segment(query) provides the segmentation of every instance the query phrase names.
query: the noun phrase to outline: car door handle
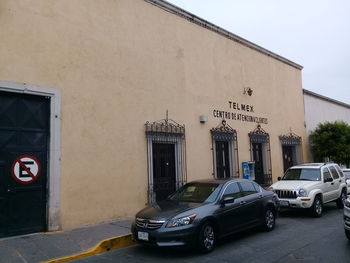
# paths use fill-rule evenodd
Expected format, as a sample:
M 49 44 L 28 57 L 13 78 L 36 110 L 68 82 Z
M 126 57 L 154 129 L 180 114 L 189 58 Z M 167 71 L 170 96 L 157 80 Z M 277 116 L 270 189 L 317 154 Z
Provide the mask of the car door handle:
M 240 205 L 246 204 L 246 201 L 242 201 L 241 200 Z
M 332 185 L 334 185 L 333 181 L 331 184 Z
M 262 198 L 264 196 L 260 195 L 259 194 L 259 198 Z

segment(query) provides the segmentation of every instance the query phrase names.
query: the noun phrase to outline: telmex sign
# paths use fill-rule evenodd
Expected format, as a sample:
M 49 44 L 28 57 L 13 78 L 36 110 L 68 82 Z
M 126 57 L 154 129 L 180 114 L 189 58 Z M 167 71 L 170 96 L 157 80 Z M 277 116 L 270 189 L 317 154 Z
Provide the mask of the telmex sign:
M 228 111 L 224 111 L 215 109 L 213 111 L 213 115 L 215 118 L 228 119 L 237 120 L 247 122 L 254 122 L 259 123 L 268 124 L 268 120 L 267 118 L 259 117 L 254 116 L 245 114 Z M 238 111 L 242 111 L 254 113 L 254 106 L 247 104 L 243 104 L 235 102 L 229 101 L 228 100 L 229 108 Z

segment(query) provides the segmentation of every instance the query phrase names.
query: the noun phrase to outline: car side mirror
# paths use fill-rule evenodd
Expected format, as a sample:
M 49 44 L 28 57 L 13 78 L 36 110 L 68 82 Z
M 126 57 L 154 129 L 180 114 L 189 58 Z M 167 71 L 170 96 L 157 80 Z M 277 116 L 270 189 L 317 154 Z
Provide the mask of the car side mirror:
M 326 179 L 325 177 L 324 182 L 333 182 L 333 178 L 329 177 L 327 178 Z
M 226 197 L 225 197 L 221 200 L 221 204 L 222 204 L 225 205 L 223 204 L 233 203 L 235 200 L 235 198 L 230 196 Z
M 227 204 L 232 204 L 235 200 L 235 198 L 231 196 L 227 196 L 225 197 L 221 200 L 221 204 L 224 204 L 222 205 Z
M 280 177 L 278 177 L 277 180 L 279 181 L 283 178 Z

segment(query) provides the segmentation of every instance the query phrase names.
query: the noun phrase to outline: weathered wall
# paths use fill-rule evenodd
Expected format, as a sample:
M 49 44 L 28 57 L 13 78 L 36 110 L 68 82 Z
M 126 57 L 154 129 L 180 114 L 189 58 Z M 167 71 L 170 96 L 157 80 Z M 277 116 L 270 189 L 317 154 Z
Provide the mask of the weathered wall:
M 165 111 L 169 110 L 169 117 L 181 124 L 186 124 L 187 164 L 188 180 L 200 178 L 211 178 L 213 169 L 210 129 L 217 126 L 222 119 L 213 117 L 213 110 L 221 110 L 244 114 L 229 107 L 228 101 L 254 105 L 254 116 L 268 118 L 268 124 L 261 127 L 270 134 L 273 178 L 282 175 L 283 165 L 279 135 L 289 134 L 290 128 L 305 141 L 304 118 L 300 70 L 199 26 L 141 0 L 38 0 L 34 2 L 27 0 L 3 0 L 0 4 L 0 32 L 2 33 L 0 79 L 62 89 L 62 107 L 61 220 L 63 229 L 85 224 L 95 223 L 121 217 L 131 216 L 147 202 L 147 155 L 144 122 L 165 119 Z M 256 123 L 228 120 L 228 124 L 238 131 L 239 161 L 250 161 L 248 133 L 256 128 Z M 209 121 L 203 125 L 199 121 L 199 115 L 209 115 Z M 244 87 L 249 87 L 254 91 L 252 96 L 243 95 Z
M 315 130 L 318 125 L 327 122 L 343 121 L 350 124 L 350 105 L 345 104 L 323 96 L 307 91 L 304 92 L 305 116 L 306 127 L 307 137 L 313 131 Z M 308 157 L 311 161 L 313 159 L 312 155 L 310 151 L 308 151 Z M 307 146 L 308 144 L 308 137 L 307 139 Z

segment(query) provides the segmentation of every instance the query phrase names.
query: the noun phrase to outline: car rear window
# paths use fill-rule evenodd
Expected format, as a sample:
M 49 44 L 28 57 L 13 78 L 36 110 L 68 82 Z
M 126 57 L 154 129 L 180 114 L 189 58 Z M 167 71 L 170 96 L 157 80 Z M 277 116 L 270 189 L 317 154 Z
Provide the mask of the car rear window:
M 242 189 L 243 196 L 245 196 L 257 193 L 257 191 L 254 186 L 252 182 L 241 182 L 239 183 Z

